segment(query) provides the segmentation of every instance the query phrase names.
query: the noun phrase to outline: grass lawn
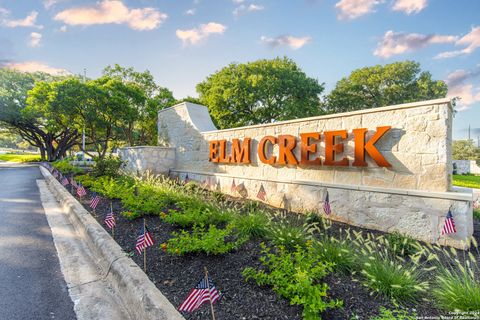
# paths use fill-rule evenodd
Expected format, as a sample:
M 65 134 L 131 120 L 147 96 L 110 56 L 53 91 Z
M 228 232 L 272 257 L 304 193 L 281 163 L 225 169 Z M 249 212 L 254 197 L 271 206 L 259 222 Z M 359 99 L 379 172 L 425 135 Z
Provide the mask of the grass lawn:
M 0 161 L 17 162 L 25 162 L 40 161 L 41 159 L 39 155 L 33 154 L 0 154 Z
M 480 176 L 472 175 L 453 175 L 453 185 L 456 186 L 462 187 L 475 188 L 480 189 Z

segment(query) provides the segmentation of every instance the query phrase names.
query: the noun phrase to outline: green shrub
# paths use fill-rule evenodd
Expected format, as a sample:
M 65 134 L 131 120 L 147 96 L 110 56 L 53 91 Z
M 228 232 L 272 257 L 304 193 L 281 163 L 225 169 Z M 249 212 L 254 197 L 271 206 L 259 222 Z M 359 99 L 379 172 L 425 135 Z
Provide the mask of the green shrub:
M 410 256 L 416 253 L 420 250 L 420 246 L 417 241 L 407 236 L 403 235 L 398 232 L 394 232 L 386 236 L 385 243 L 389 248 L 391 252 L 395 255 L 405 257 Z
M 270 222 L 267 216 L 263 213 L 250 213 L 246 215 L 236 215 L 233 221 L 236 231 L 240 237 L 253 238 L 258 238 L 256 239 L 264 238 L 267 236 L 269 229 L 269 224 Z
M 96 178 L 88 174 L 84 174 L 86 175 L 79 175 L 75 177 L 76 181 L 80 182 L 83 186 L 88 188 L 92 187 L 96 184 L 97 180 Z
M 74 174 L 78 174 L 83 173 L 83 170 L 70 164 L 68 159 L 66 159 L 57 161 L 51 163 L 54 168 L 55 168 L 64 174 L 72 173 Z
M 377 254 L 373 254 L 364 262 L 362 267 L 363 283 L 370 289 L 389 298 L 395 303 L 405 303 L 414 301 L 423 292 L 428 288 L 428 282 L 421 282 L 421 272 L 419 267 L 413 264 L 394 259 L 386 255 Z
M 122 199 L 122 204 L 127 210 L 143 212 L 149 214 L 158 214 L 166 208 L 175 204 L 177 198 L 175 193 L 168 189 L 164 189 L 145 184 L 136 184 L 131 190 L 131 192 L 124 195 Z
M 122 216 L 129 220 L 134 220 L 138 218 L 144 216 L 141 213 L 132 211 L 125 211 L 121 212 L 121 214 Z
M 478 209 L 474 209 L 473 212 L 473 217 L 478 220 L 480 220 L 480 208 Z
M 353 270 L 355 265 L 357 262 L 356 258 L 356 254 L 351 245 L 344 240 L 340 241 L 332 237 L 324 236 L 317 241 L 313 241 L 313 249 L 322 261 L 328 262 L 332 264 L 334 269 L 342 272 L 347 273 Z
M 476 311 L 480 310 L 480 280 L 478 266 L 475 258 L 470 252 L 469 255 L 464 266 L 457 258 L 453 267 L 443 267 L 437 276 L 437 280 L 433 292 L 433 294 L 439 306 L 443 309 L 450 311 Z
M 414 312 L 410 314 L 409 313 L 408 311 L 399 309 L 389 310 L 381 306 L 380 310 L 380 314 L 377 316 L 370 318 L 370 320 L 416 320 L 418 315 Z
M 96 177 L 102 176 L 117 177 L 119 176 L 119 170 L 125 166 L 125 162 L 120 159 L 120 158 L 112 156 L 108 156 L 102 159 L 95 157 L 95 163 L 92 169 L 92 175 Z
M 164 217 L 164 221 L 171 224 L 175 224 L 184 227 L 190 227 L 195 225 L 200 226 L 212 225 L 217 225 L 231 221 L 232 213 L 227 210 L 223 210 L 216 206 L 209 204 L 203 204 L 198 207 L 190 207 L 184 212 L 176 210 L 170 210 L 168 214 Z
M 259 286 L 271 286 L 276 293 L 289 300 L 291 304 L 299 305 L 303 307 L 303 315 L 304 319 L 320 319 L 320 313 L 329 308 L 341 307 L 343 302 L 336 300 L 325 301 L 327 297 L 328 284 L 318 282 L 331 272 L 332 264 L 319 260 L 314 252 L 297 247 L 296 251 L 291 253 L 280 246 L 277 254 L 271 253 L 269 249 L 262 244 L 262 252 L 263 256 L 260 259 L 265 269 L 259 270 L 249 267 L 243 270 L 243 274 L 246 280 L 253 279 Z
M 307 241 L 311 238 L 302 227 L 293 226 L 284 221 L 270 225 L 268 232 L 268 239 L 272 241 L 275 245 L 284 247 L 288 250 L 295 250 L 297 246 L 305 247 Z
M 172 233 L 173 237 L 169 239 L 165 248 L 168 253 L 182 255 L 189 253 L 202 252 L 208 255 L 215 255 L 224 254 L 237 248 L 244 243 L 247 239 L 235 239 L 232 235 L 232 227 L 228 226 L 224 229 L 219 229 L 214 225 L 210 225 L 207 231 L 204 227 L 194 226 L 192 231 L 181 230 L 180 233 L 176 232 Z

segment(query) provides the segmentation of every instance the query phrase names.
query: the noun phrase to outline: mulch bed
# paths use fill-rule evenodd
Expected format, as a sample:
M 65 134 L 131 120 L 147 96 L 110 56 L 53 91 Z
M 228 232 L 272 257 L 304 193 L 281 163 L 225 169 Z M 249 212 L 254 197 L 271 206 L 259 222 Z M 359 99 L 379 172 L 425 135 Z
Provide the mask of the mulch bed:
M 204 275 L 204 267 L 208 268 L 210 277 L 222 294 L 221 300 L 214 305 L 217 319 L 222 320 L 255 319 L 302 319 L 302 307 L 290 305 L 288 301 L 278 296 L 269 287 L 259 287 L 255 282 L 246 282 L 241 272 L 247 267 L 260 267 L 260 241 L 249 241 L 236 251 L 224 255 L 210 256 L 203 254 L 188 254 L 184 256 L 174 256 L 163 252 L 158 246 L 170 238 L 171 232 L 181 230 L 164 222 L 157 216 L 145 216 L 146 222 L 154 240 L 154 246 L 147 249 L 147 274 L 151 280 L 177 309 L 190 291 Z M 344 308 L 330 309 L 322 314 L 323 319 L 367 319 L 378 314 L 379 307 L 396 308 L 389 300 L 377 295 L 372 296 L 368 290 L 359 282 L 352 281 L 352 276 L 334 272 L 322 280 L 329 285 L 328 295 L 329 299 L 341 299 L 344 304 Z M 143 224 L 143 219 L 128 220 L 119 214 L 124 210 L 119 200 L 114 199 L 112 203 L 117 225 L 115 229 L 115 239 L 126 253 L 130 253 L 133 260 L 143 269 L 143 256 L 137 254 L 134 248 L 138 232 Z M 434 308 L 433 302 L 419 301 L 408 308 L 416 310 L 418 316 L 437 316 L 442 313 Z M 94 218 L 111 234 L 110 230 L 105 226 L 103 219 L 110 210 L 110 201 L 103 199 L 98 206 Z M 186 319 L 212 319 L 209 305 L 205 305 L 193 313 L 182 313 Z M 383 234 L 377 231 L 367 230 L 333 222 L 329 233 L 337 234 L 343 229 L 363 230 L 375 234 Z M 87 190 L 87 195 L 80 201 L 87 210 L 92 211 L 88 206 L 92 193 Z M 475 237 L 480 241 L 480 222 L 475 219 Z M 233 202 L 239 199 L 228 198 Z M 298 219 L 297 214 L 290 214 Z

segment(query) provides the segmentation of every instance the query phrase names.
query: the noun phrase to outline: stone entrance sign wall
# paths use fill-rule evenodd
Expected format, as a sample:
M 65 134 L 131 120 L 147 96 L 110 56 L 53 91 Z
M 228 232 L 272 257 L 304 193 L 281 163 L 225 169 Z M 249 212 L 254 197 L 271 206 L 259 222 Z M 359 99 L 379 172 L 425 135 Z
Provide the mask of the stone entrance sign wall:
M 424 241 L 462 247 L 473 232 L 471 194 L 452 192 L 451 187 L 452 160 L 451 155 L 452 108 L 448 98 L 429 101 L 259 125 L 221 130 L 216 130 L 206 107 L 190 103 L 184 103 L 160 111 L 158 115 L 159 147 L 175 149 L 175 159 L 169 174 L 184 179 L 188 173 L 188 178 L 204 183 L 225 193 L 255 199 L 261 187 L 265 190 L 267 204 L 303 213 L 313 211 L 322 213 L 323 203 L 328 191 L 332 212 L 329 217 L 335 220 L 363 227 L 389 232 L 398 231 Z M 320 133 L 320 140 L 317 144 L 317 150 L 310 158 L 319 157 L 324 164 L 325 146 L 324 132 L 347 130 L 348 136 L 343 141 L 337 138 L 336 143 L 344 143 L 344 152 L 337 154 L 338 160 L 347 156 L 350 166 L 298 165 L 271 165 L 259 161 L 257 151 L 259 142 L 266 136 L 276 137 L 288 135 L 296 137 L 298 144 L 301 133 Z M 352 167 L 355 149 L 353 129 L 364 128 L 368 129 L 365 140 L 371 139 L 379 127 L 391 127 L 374 145 L 389 163 L 390 167 L 381 167 L 367 155 L 367 167 Z M 231 154 L 231 142 L 234 138 L 241 141 L 251 138 L 250 164 L 209 162 L 209 141 L 227 140 L 227 154 Z M 458 232 L 454 235 L 442 236 L 441 231 L 445 216 L 451 206 Z M 268 156 L 278 156 L 278 145 L 274 145 Z M 295 158 L 301 159 L 300 145 L 293 150 Z M 241 188 L 232 188 L 233 183 Z

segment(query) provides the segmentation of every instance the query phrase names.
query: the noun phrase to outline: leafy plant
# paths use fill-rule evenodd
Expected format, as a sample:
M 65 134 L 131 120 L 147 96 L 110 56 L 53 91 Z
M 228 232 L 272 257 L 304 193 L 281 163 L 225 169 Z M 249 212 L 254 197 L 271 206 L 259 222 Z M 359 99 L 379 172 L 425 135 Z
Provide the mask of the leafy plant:
M 356 254 L 351 245 L 345 240 L 338 240 L 333 237 L 323 236 L 317 241 L 313 241 L 313 249 L 320 259 L 327 262 L 332 263 L 334 269 L 342 272 L 347 273 L 353 270 L 356 263 L 357 263 Z
M 275 245 L 284 247 L 288 250 L 295 250 L 296 246 L 305 247 L 307 241 L 310 237 L 304 229 L 303 227 L 293 226 L 283 221 L 278 223 L 271 225 L 268 231 L 268 237 Z
M 414 312 L 410 314 L 407 310 L 396 309 L 392 310 L 387 309 L 381 306 L 380 310 L 380 314 L 377 316 L 370 318 L 370 320 L 416 320 L 418 315 Z
M 102 176 L 117 177 L 119 176 L 119 170 L 125 166 L 125 162 L 120 159 L 119 157 L 109 156 L 102 159 L 100 158 L 95 158 L 95 163 L 92 169 L 92 175 L 96 177 Z
M 181 230 L 180 233 L 176 232 L 172 233 L 173 237 L 169 239 L 165 249 L 168 253 L 180 255 L 183 255 L 187 253 L 202 252 L 206 253 L 208 255 L 215 255 L 224 254 L 237 248 L 244 243 L 247 239 L 240 238 L 236 239 L 232 236 L 232 228 L 229 224 L 225 229 L 219 229 L 214 225 L 210 225 L 207 231 L 204 227 L 194 226 L 192 231 Z
M 190 207 L 184 212 L 176 210 L 170 210 L 168 214 L 163 218 L 167 223 L 174 224 L 178 225 L 182 227 L 190 227 L 195 225 L 200 226 L 210 225 L 212 224 L 217 225 L 229 222 L 232 215 L 231 210 L 223 210 L 217 206 L 211 205 L 202 205 L 198 207 Z
M 77 174 L 83 173 L 83 170 L 70 164 L 68 159 L 64 159 L 62 160 L 56 161 L 52 163 L 52 166 L 64 174 L 70 173 Z
M 236 231 L 240 237 L 255 238 L 263 238 L 267 236 L 269 229 L 269 225 L 270 221 L 266 215 L 262 213 L 250 213 L 246 215 L 239 215 L 235 216 L 234 220 L 234 224 Z
M 342 302 L 338 300 L 325 301 L 327 297 L 328 284 L 318 282 L 332 271 L 332 264 L 319 260 L 315 253 L 310 250 L 305 250 L 298 246 L 292 254 L 283 247 L 279 247 L 277 254 L 273 253 L 262 243 L 262 256 L 260 260 L 265 269 L 259 270 L 249 267 L 243 270 L 243 274 L 247 281 L 251 279 L 255 280 L 258 285 L 263 286 L 271 286 L 276 293 L 289 300 L 291 304 L 301 305 L 303 308 L 303 315 L 304 319 L 320 319 L 320 313 L 329 308 L 342 307 Z
M 129 220 L 134 220 L 138 218 L 144 216 L 141 213 L 133 211 L 124 211 L 120 214 L 124 217 Z

